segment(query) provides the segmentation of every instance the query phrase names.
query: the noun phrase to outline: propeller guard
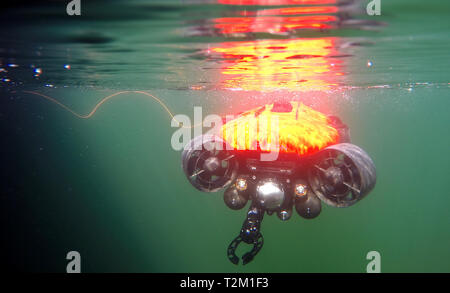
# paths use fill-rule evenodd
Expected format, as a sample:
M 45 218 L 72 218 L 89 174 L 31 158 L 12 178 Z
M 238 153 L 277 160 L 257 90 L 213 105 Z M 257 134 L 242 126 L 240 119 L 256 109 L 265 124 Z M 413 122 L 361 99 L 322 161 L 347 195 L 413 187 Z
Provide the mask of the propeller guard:
M 196 137 L 186 145 L 182 153 L 182 168 L 187 178 L 192 185 L 199 190 L 205 192 L 215 192 L 230 185 L 236 177 L 238 168 L 238 162 L 232 153 L 228 150 L 232 149 L 224 140 L 217 136 L 209 134 Z
M 374 163 L 365 151 L 356 145 L 348 143 L 341 143 L 335 145 L 329 146 L 318 153 L 308 173 L 309 184 L 316 195 L 324 202 L 329 205 L 339 207 L 347 207 L 353 205 L 367 195 L 374 188 L 376 181 L 376 171 Z

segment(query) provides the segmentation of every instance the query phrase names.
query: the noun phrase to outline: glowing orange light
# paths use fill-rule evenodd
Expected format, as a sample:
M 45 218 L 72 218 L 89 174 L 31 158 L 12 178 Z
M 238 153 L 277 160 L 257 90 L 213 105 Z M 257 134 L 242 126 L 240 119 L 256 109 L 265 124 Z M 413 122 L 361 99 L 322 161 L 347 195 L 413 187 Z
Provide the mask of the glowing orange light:
M 210 48 L 207 52 L 218 53 L 223 61 L 221 85 L 226 89 L 264 92 L 284 90 L 293 91 L 324 91 L 337 84 L 337 77 L 343 75 L 340 67 L 341 59 L 330 59 L 338 55 L 335 50 L 337 38 L 303 38 L 299 39 L 260 40 L 241 42 L 231 42 L 223 43 L 214 48 Z M 266 37 L 257 34 L 294 35 L 301 30 L 320 30 L 336 28 L 339 22 L 338 13 L 340 9 L 336 0 L 218 0 L 219 4 L 236 5 L 250 5 L 263 6 L 276 5 L 280 6 L 291 5 L 297 5 L 290 7 L 278 7 L 271 9 L 264 7 L 237 12 L 237 17 L 221 17 L 210 20 L 214 27 L 214 33 L 234 37 Z
M 274 34 L 279 33 L 283 33 L 291 30 L 302 29 L 329 29 L 334 28 L 337 17 L 333 15 L 322 15 L 300 16 L 293 17 L 259 16 L 255 17 L 232 17 L 218 18 L 214 19 L 215 24 L 214 27 L 222 34 L 249 33 L 249 32 L 254 33 L 260 32 L 261 33 L 270 33 Z
M 296 153 L 300 155 L 305 155 L 314 153 L 330 145 L 337 143 L 339 139 L 338 131 L 331 125 L 327 116 L 308 107 L 301 103 L 295 102 L 291 102 L 292 108 L 291 112 L 272 112 L 274 104 L 267 105 L 256 109 L 245 112 L 235 119 L 230 121 L 223 125 L 221 131 L 223 139 L 227 141 L 231 146 L 237 150 L 247 150 L 274 151 L 274 135 L 278 136 L 277 152 Z M 278 119 L 278 127 L 273 129 L 274 125 L 272 121 Z
M 280 90 L 280 89 L 301 91 L 318 90 L 324 90 L 335 84 L 334 79 L 336 67 L 330 63 L 329 56 L 333 54 L 335 38 L 321 38 L 316 39 L 272 40 L 263 40 L 247 42 L 236 42 L 222 43 L 219 47 L 211 48 L 211 52 L 220 53 L 224 61 L 224 67 L 221 72 L 225 78 L 222 82 L 223 86 L 228 89 L 267 91 Z
M 278 5 L 309 5 L 332 4 L 336 4 L 337 0 L 218 0 L 219 5 L 220 4 L 227 5 L 259 5 L 263 6 Z
M 239 12 L 239 15 L 246 16 L 252 16 L 256 15 L 260 16 L 277 15 L 289 15 L 312 14 L 332 14 L 338 12 L 338 6 L 309 6 L 307 7 L 293 7 L 274 9 L 266 9 L 259 11 L 255 12 L 251 11 L 243 11 Z

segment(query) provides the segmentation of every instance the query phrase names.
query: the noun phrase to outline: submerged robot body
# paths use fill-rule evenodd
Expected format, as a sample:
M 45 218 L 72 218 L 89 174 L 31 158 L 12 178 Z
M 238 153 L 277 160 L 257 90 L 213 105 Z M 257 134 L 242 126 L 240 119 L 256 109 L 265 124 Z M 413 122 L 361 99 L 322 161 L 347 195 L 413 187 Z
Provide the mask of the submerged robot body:
M 335 207 L 348 207 L 359 201 L 373 189 L 376 181 L 375 165 L 365 151 L 350 142 L 349 129 L 337 117 L 325 115 L 296 102 L 280 104 L 276 103 L 246 112 L 224 125 L 220 134 L 209 134 L 197 137 L 187 144 L 182 154 L 182 165 L 187 178 L 194 187 L 205 192 L 214 192 L 224 188 L 224 202 L 230 209 L 237 210 L 241 209 L 251 202 L 247 215 L 239 234 L 229 245 L 227 253 L 229 260 L 238 265 L 239 259 L 235 253 L 237 246 L 242 242 L 253 245 L 253 249 L 242 256 L 243 264 L 250 262 L 263 246 L 263 239 L 260 229 L 264 214 L 271 215 L 275 212 L 280 220 L 285 221 L 290 219 L 294 208 L 300 216 L 306 219 L 311 219 L 320 215 L 322 202 Z M 269 118 L 275 114 L 280 120 L 280 146 L 278 157 L 273 161 L 261 161 L 260 156 L 264 139 L 257 134 L 252 137 L 251 122 L 263 118 Z M 245 127 L 244 137 L 238 136 L 240 126 Z

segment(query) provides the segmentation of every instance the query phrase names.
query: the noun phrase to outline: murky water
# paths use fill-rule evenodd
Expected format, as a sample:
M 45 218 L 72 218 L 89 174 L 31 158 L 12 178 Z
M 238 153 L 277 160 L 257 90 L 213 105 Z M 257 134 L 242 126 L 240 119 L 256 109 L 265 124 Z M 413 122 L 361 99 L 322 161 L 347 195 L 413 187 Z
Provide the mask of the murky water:
M 367 251 L 376 250 L 381 252 L 383 272 L 449 272 L 450 268 L 449 194 L 447 184 L 450 165 L 449 146 L 449 87 L 450 5 L 443 1 L 382 1 L 382 16 L 366 16 L 364 9 L 365 1 L 307 1 L 300 7 L 296 1 L 281 1 L 283 5 L 268 5 L 275 1 L 223 1 L 83 1 L 82 16 L 67 17 L 63 1 L 37 6 L 30 4 L 9 7 L 0 13 L 0 124 L 3 135 L 1 151 L 2 179 L 0 184 L 2 231 L 7 243 L 2 255 L 7 264 L 19 270 L 44 271 L 65 271 L 67 251 L 76 250 L 82 254 L 83 271 L 206 272 L 365 272 Z M 147 91 L 160 98 L 173 113 L 193 116 L 193 106 L 202 106 L 204 115 L 235 113 L 277 100 L 299 100 L 323 112 L 338 115 L 351 129 L 352 141 L 370 153 L 377 167 L 377 185 L 367 198 L 349 208 L 341 209 L 325 206 L 319 218 L 308 221 L 296 215 L 286 223 L 268 215 L 261 226 L 266 244 L 253 262 L 245 266 L 233 266 L 226 257 L 226 249 L 241 227 L 245 211 L 231 211 L 223 203 L 222 192 L 207 194 L 190 187 L 180 167 L 180 152 L 172 149 L 170 118 L 159 104 L 141 94 L 127 93 L 115 97 L 100 107 L 92 119 L 80 119 L 48 100 L 24 91 L 33 91 L 53 97 L 77 113 L 86 114 L 105 96 L 127 90 Z

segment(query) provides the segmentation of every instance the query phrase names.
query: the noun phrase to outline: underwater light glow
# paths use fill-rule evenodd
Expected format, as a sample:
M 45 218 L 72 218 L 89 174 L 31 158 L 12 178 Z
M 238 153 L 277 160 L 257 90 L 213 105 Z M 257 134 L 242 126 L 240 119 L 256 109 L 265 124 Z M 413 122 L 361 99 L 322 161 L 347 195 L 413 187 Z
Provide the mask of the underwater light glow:
M 310 15 L 308 16 L 294 16 L 290 17 L 276 16 L 239 17 L 227 17 L 214 19 L 215 24 L 214 27 L 222 34 L 253 33 L 270 33 L 272 34 L 283 33 L 294 30 L 301 29 L 330 29 L 334 28 L 334 24 L 339 19 L 333 15 Z
M 220 4 L 227 5 L 256 5 L 265 6 L 286 5 L 309 5 L 332 4 L 336 4 L 338 0 L 220 0 L 216 1 Z
M 223 125 L 221 130 L 222 138 L 236 150 L 249 150 L 272 151 L 271 144 L 276 131 L 278 133 L 278 138 L 279 152 L 288 153 L 296 153 L 300 155 L 305 155 L 314 153 L 322 149 L 339 141 L 339 135 L 337 129 L 332 126 L 330 121 L 327 116 L 299 102 L 290 102 L 292 109 L 290 112 L 272 112 L 274 104 L 267 105 L 262 107 L 245 112 L 235 119 L 230 121 Z M 272 125 L 271 121 L 275 115 L 278 120 L 278 125 L 277 130 L 271 129 Z
M 320 38 L 318 39 L 262 40 L 243 42 L 231 42 L 223 43 L 216 47 L 210 49 L 211 53 L 220 53 L 223 65 L 221 72 L 223 78 L 222 85 L 225 89 L 231 89 L 263 91 L 293 90 L 297 91 L 326 90 L 332 86 L 336 85 L 336 76 L 344 75 L 340 70 L 340 60 L 330 61 L 331 56 L 335 54 L 335 38 Z
M 289 7 L 273 9 L 266 9 L 255 12 L 253 11 L 243 11 L 239 12 L 239 15 L 246 16 L 252 16 L 256 15 L 260 16 L 267 15 L 289 15 L 312 14 L 332 14 L 338 12 L 338 6 L 309 6 L 307 7 Z

